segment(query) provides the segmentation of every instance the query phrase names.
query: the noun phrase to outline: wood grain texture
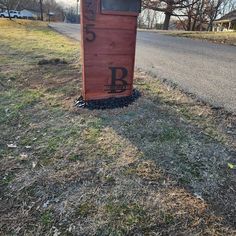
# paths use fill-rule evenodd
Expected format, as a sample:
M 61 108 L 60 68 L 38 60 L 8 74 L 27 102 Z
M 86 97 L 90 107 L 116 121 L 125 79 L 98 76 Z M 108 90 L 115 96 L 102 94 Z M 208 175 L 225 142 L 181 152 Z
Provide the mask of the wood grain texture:
M 137 16 L 128 15 L 108 14 L 102 14 L 100 11 L 100 0 L 81 0 L 81 19 L 82 35 L 83 75 L 83 95 L 85 100 L 104 99 L 104 98 L 128 96 L 132 95 L 133 85 L 134 63 L 136 40 Z
M 104 54 L 108 55 L 109 54 L 114 55 L 119 54 L 123 55 L 124 54 L 130 54 L 134 55 L 135 51 L 135 39 L 136 33 L 133 31 L 122 30 L 98 29 L 94 28 L 93 31 L 96 35 L 96 37 L 95 41 L 91 42 L 86 42 L 84 45 L 84 49 L 86 53 L 85 56 L 90 56 L 91 58 L 91 55 Z M 88 38 L 92 36 L 88 35 L 87 35 Z
M 96 19 L 96 28 L 109 29 L 120 29 L 127 30 L 136 31 L 137 24 L 135 19 L 138 19 L 135 17 L 130 16 L 126 16 L 114 15 L 108 15 L 100 14 L 102 15 L 98 15 Z

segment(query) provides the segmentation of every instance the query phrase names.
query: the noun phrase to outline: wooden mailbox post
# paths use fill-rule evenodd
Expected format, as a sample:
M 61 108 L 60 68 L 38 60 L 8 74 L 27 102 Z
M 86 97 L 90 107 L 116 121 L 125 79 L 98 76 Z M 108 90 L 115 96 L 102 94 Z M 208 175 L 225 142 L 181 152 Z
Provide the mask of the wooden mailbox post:
M 133 89 L 133 80 L 136 42 L 137 22 L 137 17 L 141 9 L 141 0 L 81 0 L 81 17 L 82 47 L 83 73 L 83 97 L 85 101 L 104 99 L 116 97 L 122 97 L 131 96 Z

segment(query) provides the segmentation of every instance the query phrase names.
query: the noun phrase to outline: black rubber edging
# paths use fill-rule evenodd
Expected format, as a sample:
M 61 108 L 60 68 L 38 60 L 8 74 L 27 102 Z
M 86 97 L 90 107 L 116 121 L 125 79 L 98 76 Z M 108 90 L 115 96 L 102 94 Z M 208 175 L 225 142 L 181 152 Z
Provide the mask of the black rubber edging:
M 75 101 L 75 106 L 79 108 L 82 108 L 92 110 L 100 110 L 111 109 L 127 107 L 134 102 L 140 97 L 141 97 L 141 93 L 137 90 L 134 89 L 132 94 L 133 95 L 119 98 L 113 98 L 97 100 L 84 101 L 83 97 L 82 96 Z

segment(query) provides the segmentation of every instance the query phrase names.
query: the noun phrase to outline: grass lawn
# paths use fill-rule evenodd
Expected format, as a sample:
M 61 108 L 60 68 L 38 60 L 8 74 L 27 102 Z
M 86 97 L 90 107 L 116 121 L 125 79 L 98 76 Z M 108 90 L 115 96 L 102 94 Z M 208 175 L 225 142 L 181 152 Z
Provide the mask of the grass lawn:
M 196 39 L 200 39 L 209 41 L 217 43 L 220 43 L 234 45 L 236 46 L 236 32 L 184 32 L 172 31 L 171 30 L 170 35 L 175 36 L 191 38 Z
M 236 203 L 235 117 L 222 111 L 216 111 L 177 90 L 140 71 L 136 72 L 135 87 L 142 92 L 142 97 L 128 108 L 109 110 L 90 110 L 74 108 L 73 102 L 80 94 L 81 82 L 80 46 L 78 42 L 68 39 L 49 29 L 46 24 L 37 22 L 0 20 L 0 183 L 0 235 L 159 235 L 236 235 Z

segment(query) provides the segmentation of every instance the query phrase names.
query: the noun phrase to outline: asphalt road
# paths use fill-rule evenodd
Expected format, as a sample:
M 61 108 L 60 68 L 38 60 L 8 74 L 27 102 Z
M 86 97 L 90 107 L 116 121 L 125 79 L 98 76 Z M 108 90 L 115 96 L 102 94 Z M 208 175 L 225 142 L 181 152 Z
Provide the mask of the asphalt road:
M 223 107 L 227 110 L 236 113 L 236 46 L 221 45 L 203 41 L 169 36 L 154 32 L 138 32 L 137 39 L 136 67 L 140 68 L 157 76 L 157 78 L 166 79 L 169 81 L 173 82 L 187 92 L 195 95 L 199 98 L 217 107 Z M 63 34 L 80 41 L 80 26 L 75 24 L 54 23 L 50 26 Z

